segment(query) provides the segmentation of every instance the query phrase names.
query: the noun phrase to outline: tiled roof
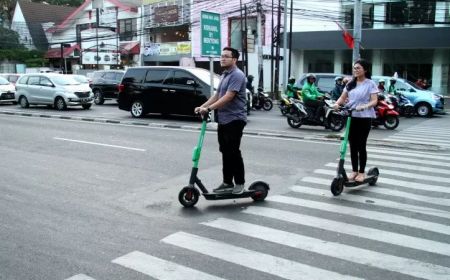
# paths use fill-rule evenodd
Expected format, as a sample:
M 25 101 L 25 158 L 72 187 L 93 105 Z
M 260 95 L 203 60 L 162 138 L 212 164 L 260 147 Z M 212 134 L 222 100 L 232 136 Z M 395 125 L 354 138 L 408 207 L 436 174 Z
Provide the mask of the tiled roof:
M 39 3 L 35 3 L 25 0 L 18 0 L 19 4 L 26 22 L 35 46 L 39 49 L 44 50 L 48 49 L 48 43 L 43 29 L 41 24 L 43 23 L 52 22 L 58 24 L 61 22 L 76 9 L 75 7 L 59 6 L 55 5 L 51 5 Z

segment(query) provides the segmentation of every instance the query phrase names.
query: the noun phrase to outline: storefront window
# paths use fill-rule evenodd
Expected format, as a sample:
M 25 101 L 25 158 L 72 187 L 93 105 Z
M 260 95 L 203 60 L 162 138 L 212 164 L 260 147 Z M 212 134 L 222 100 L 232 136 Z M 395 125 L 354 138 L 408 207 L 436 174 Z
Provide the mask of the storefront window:
M 406 1 L 390 2 L 386 3 L 386 23 L 393 24 L 435 24 L 436 0 L 422 0 L 418 1 L 416 0 L 414 1 Z
M 129 18 L 131 19 L 127 19 L 119 20 L 119 32 L 120 40 L 123 41 L 132 41 L 137 40 L 137 35 L 136 37 L 137 29 L 137 19 L 133 18 Z

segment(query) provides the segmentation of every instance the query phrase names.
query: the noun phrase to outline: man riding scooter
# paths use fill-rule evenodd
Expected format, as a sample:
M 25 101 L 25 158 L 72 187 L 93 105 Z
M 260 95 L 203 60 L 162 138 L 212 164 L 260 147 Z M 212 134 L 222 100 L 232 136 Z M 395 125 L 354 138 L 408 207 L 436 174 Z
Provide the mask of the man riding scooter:
M 325 104 L 323 100 L 323 94 L 319 93 L 316 86 L 315 85 L 316 78 L 314 74 L 307 74 L 306 79 L 306 81 L 303 86 L 302 91 L 302 98 L 304 103 L 307 107 L 314 108 L 315 110 L 315 114 L 314 121 L 318 123 L 321 123 L 320 117 L 323 115 L 324 110 L 323 108 Z

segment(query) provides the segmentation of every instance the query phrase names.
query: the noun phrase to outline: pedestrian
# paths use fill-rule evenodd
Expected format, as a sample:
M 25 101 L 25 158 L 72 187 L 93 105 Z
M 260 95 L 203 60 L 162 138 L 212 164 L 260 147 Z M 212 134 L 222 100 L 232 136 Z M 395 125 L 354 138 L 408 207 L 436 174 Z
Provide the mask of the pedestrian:
M 425 81 L 421 78 L 418 78 L 415 83 L 416 86 L 422 89 L 425 89 L 426 85 L 424 82 Z
M 384 79 L 380 79 L 378 83 L 378 89 L 380 94 L 384 93 L 386 89 L 385 88 L 385 81 Z
M 341 76 L 337 76 L 335 79 L 335 86 L 333 90 L 331 92 L 331 99 L 333 100 L 337 100 L 340 96 L 341 95 L 344 88 L 343 81 L 343 77 Z
M 245 75 L 237 66 L 237 62 L 239 57 L 239 53 L 236 49 L 229 47 L 225 47 L 222 51 L 220 61 L 220 65 L 224 69 L 216 93 L 207 100 L 204 104 L 194 109 L 196 113 L 205 114 L 213 110 L 217 110 L 218 127 L 217 129 L 219 149 L 222 154 L 222 164 L 223 182 L 213 191 L 217 193 L 230 192 L 234 194 L 240 194 L 244 192 L 245 188 L 245 173 L 244 164 L 240 148 L 241 139 L 243 134 L 243 130 L 247 122 L 246 111 L 246 80 Z
M 367 159 L 367 154 L 366 145 L 371 126 L 372 119 L 376 117 L 374 109 L 378 101 L 378 89 L 374 81 L 371 80 L 371 75 L 369 71 L 369 65 L 367 61 L 361 59 L 355 62 L 353 66 L 353 79 L 348 83 L 341 96 L 335 103 L 334 108 L 337 109 L 344 104 L 348 97 L 348 102 L 346 106 L 355 110 L 352 114 L 352 119 L 350 127 L 349 136 L 350 149 L 352 166 L 352 174 L 347 178 L 359 182 L 363 182 L 365 178 L 365 170 Z

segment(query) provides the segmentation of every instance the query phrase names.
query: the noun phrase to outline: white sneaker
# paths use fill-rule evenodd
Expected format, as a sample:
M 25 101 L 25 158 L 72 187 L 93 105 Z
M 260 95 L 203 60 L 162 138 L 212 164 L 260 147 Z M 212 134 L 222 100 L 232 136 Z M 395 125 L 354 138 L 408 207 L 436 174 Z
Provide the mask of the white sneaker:
M 245 191 L 245 187 L 244 184 L 236 184 L 233 189 L 232 193 L 235 194 L 241 194 Z

